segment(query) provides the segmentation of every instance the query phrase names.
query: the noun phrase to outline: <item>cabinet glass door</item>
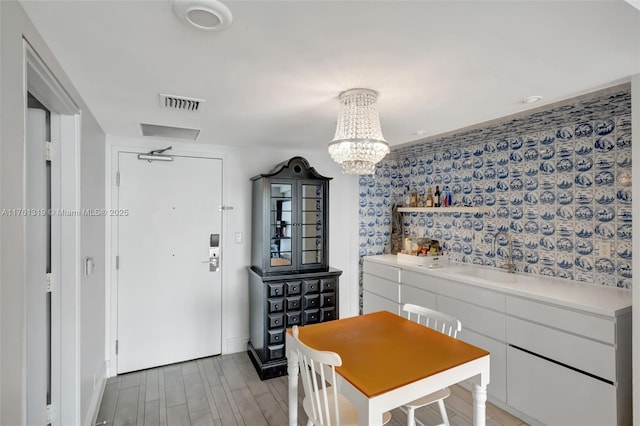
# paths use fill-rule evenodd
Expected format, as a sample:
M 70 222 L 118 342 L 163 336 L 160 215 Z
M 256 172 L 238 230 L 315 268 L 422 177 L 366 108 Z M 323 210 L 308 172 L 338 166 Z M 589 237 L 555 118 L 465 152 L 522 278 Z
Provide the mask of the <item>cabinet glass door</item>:
M 283 183 L 272 183 L 270 190 L 270 266 L 292 266 L 292 185 Z
M 301 184 L 301 258 L 300 263 L 303 265 L 322 264 L 324 255 L 323 250 L 324 245 L 323 242 L 324 237 L 323 232 L 323 218 L 324 214 L 323 209 L 323 186 L 316 184 Z

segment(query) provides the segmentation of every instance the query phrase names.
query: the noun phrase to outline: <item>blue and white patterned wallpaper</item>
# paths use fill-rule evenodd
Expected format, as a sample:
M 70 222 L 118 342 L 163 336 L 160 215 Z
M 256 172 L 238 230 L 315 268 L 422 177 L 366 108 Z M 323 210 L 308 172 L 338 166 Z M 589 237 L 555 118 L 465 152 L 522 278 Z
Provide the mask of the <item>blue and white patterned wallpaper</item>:
M 427 187 L 448 185 L 452 192 L 454 205 L 485 206 L 485 213 L 402 213 L 405 235 L 438 239 L 452 261 L 497 267 L 504 263 L 508 255 L 506 240 L 500 238 L 494 252 L 493 237 L 497 231 L 508 231 L 512 238 L 514 263 L 518 272 L 544 275 L 630 289 L 632 284 L 631 209 L 631 98 L 629 85 L 623 85 L 564 102 L 421 142 L 396 148 L 377 168 L 374 176 L 360 176 L 360 256 L 382 254 L 389 245 L 391 230 L 391 205 L 402 201 L 411 190 L 423 195 Z

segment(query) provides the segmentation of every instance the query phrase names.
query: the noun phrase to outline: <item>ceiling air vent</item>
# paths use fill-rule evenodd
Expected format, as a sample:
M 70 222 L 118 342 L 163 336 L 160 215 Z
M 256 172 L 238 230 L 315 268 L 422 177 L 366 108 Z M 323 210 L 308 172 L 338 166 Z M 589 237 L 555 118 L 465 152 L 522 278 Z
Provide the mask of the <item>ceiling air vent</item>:
M 160 94 L 160 103 L 161 107 L 172 109 L 190 111 L 198 111 L 199 107 L 201 103 L 205 102 L 204 100 L 200 99 L 174 95 Z
M 161 125 L 159 125 L 140 123 L 143 136 L 178 139 L 196 140 L 201 130 L 196 129 L 176 127 Z

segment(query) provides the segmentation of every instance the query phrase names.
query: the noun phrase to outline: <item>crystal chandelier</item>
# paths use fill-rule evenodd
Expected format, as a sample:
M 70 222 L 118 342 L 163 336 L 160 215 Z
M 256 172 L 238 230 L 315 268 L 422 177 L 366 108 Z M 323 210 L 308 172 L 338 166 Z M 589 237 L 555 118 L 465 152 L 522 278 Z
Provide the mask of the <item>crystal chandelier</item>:
M 390 151 L 389 145 L 382 134 L 376 103 L 377 99 L 377 93 L 369 89 L 351 89 L 341 93 L 339 97 L 340 103 L 336 131 L 333 141 L 329 144 L 328 149 L 331 158 L 342 166 L 342 173 L 356 175 L 374 174 L 375 170 L 375 164 L 382 160 Z

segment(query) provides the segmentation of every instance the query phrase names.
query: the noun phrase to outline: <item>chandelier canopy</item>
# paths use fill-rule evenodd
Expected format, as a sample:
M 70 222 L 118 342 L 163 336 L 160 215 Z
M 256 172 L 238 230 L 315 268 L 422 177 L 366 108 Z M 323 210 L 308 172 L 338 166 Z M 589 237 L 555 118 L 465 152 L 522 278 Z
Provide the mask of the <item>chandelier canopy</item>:
M 340 94 L 339 99 L 340 103 L 339 107 L 336 131 L 333 141 L 329 143 L 328 150 L 331 158 L 342 166 L 342 172 L 346 174 L 359 175 L 373 174 L 375 170 L 375 164 L 382 160 L 390 151 L 389 145 L 382 134 L 377 106 L 377 93 L 369 89 L 350 89 Z

